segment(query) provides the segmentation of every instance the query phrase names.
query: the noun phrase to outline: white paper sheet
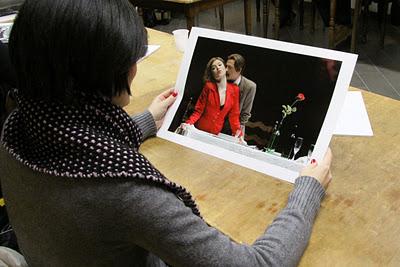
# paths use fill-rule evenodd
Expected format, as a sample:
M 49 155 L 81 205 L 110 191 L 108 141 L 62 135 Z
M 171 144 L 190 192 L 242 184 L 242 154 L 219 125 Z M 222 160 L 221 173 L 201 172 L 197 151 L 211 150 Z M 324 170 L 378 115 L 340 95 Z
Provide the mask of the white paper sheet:
M 191 32 L 175 87 L 179 93 L 176 101 L 170 108 L 165 118 L 164 123 L 159 131 L 157 136 L 193 149 L 260 172 L 293 183 L 303 165 L 299 162 L 280 156 L 282 151 L 274 151 L 279 153 L 270 153 L 259 148 L 248 147 L 205 134 L 193 136 L 186 136 L 176 131 L 182 121 L 182 117 L 188 108 L 188 103 L 197 99 L 202 87 L 201 75 L 208 61 L 213 57 L 219 56 L 226 57 L 228 53 L 240 52 L 246 54 L 247 72 L 257 84 L 257 88 L 263 88 L 260 84 L 267 83 L 261 70 L 275 69 L 277 77 L 268 77 L 273 80 L 288 74 L 285 61 L 276 59 L 279 55 L 284 57 L 288 60 L 292 59 L 291 64 L 297 60 L 304 62 L 312 62 L 314 68 L 319 70 L 324 69 L 328 72 L 328 63 L 338 67 L 336 74 L 334 69 L 329 70 L 337 77 L 331 98 L 323 103 L 325 112 L 323 120 L 314 125 L 310 120 L 314 133 L 319 132 L 318 137 L 309 137 L 308 144 L 315 144 L 312 158 L 319 160 L 323 158 L 332 136 L 345 99 L 357 58 L 357 55 L 336 51 L 255 37 L 194 27 Z M 259 94 L 259 97 L 269 97 L 274 94 L 278 95 L 285 91 L 291 91 L 291 86 L 282 87 L 278 84 L 275 88 L 269 87 L 264 89 L 272 90 L 267 94 Z M 262 101 L 257 101 L 252 108 L 263 106 L 268 109 L 270 115 L 274 116 L 272 109 L 274 107 L 279 110 L 283 102 L 273 101 L 266 107 Z M 311 90 L 309 85 L 306 97 L 317 99 L 318 92 Z M 307 149 L 304 145 L 303 151 L 297 157 L 307 156 Z M 320 105 L 310 105 L 310 108 L 314 108 L 316 112 L 320 112 Z M 268 119 L 262 111 L 259 120 Z M 268 55 L 276 60 L 267 61 L 266 56 Z M 316 79 L 311 77 L 307 80 L 311 83 Z M 282 67 L 278 68 L 270 64 L 277 64 Z M 301 65 L 297 69 L 301 71 Z
M 149 56 L 153 53 L 160 48 L 160 45 L 148 45 L 147 47 L 147 51 L 145 55 L 141 58 L 138 60 L 138 64 L 140 62 Z
M 11 15 L 1 16 L 0 19 L 0 23 L 13 22 L 16 16 L 16 14 L 9 14 Z
M 366 136 L 373 136 L 373 133 L 368 116 L 361 92 L 357 91 L 349 91 L 346 95 L 345 101 L 338 120 L 334 133 L 336 135 L 343 135 Z

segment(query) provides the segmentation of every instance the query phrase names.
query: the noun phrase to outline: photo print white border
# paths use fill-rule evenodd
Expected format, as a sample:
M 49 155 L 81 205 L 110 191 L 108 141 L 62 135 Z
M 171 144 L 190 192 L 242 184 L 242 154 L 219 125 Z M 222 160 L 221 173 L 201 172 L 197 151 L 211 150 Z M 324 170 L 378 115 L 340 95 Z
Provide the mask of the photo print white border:
M 293 183 L 298 176 L 299 172 L 304 165 L 299 164 L 294 168 L 289 168 L 277 161 L 267 162 L 248 156 L 214 145 L 181 135 L 175 133 L 168 130 L 171 124 L 183 98 L 187 78 L 190 67 L 190 64 L 195 64 L 195 62 L 191 62 L 196 46 L 199 37 L 225 41 L 246 45 L 303 55 L 341 61 L 341 65 L 332 97 L 321 129 L 315 145 L 312 157 L 318 161 L 322 159 L 328 147 L 345 99 L 357 59 L 357 55 L 343 52 L 274 40 L 232 33 L 193 27 L 185 51 L 176 82 L 175 89 L 178 93 L 177 101 L 171 106 L 166 116 L 164 122 L 156 136 L 190 148 L 228 161 L 289 182 Z

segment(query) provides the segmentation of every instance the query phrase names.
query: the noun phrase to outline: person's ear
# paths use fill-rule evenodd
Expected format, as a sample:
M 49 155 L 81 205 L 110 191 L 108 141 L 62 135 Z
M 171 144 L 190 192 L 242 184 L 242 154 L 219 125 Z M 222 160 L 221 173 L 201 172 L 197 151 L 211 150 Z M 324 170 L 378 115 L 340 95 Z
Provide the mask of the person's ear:
M 131 84 L 133 80 L 136 75 L 137 71 L 137 65 L 135 62 L 134 66 L 133 64 L 129 70 L 128 75 L 128 82 L 129 86 Z

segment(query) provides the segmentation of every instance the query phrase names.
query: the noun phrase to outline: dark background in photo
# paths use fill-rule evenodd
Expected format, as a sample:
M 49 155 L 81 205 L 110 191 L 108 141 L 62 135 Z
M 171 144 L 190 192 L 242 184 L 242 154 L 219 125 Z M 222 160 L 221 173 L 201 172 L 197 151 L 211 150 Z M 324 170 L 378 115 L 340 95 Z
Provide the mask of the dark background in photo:
M 296 158 L 306 155 L 311 144 L 315 144 L 322 126 L 333 93 L 341 63 L 340 61 L 334 61 L 316 57 L 298 54 L 231 42 L 199 37 L 193 54 L 185 86 L 185 91 L 182 100 L 168 131 L 175 131 L 178 126 L 190 115 L 203 87 L 203 76 L 207 62 L 210 58 L 218 56 L 226 60 L 227 56 L 233 53 L 239 53 L 246 59 L 246 66 L 242 75 L 257 83 L 257 90 L 249 122 L 246 126 L 246 135 L 245 139 L 249 145 L 255 145 L 259 148 L 265 147 L 270 140 L 272 130 L 276 122 L 282 120 L 282 105 L 291 105 L 299 93 L 304 94 L 305 100 L 296 104 L 297 111 L 286 117 L 280 129 L 280 135 L 275 142 L 275 150 L 286 156 L 291 156 L 294 139 L 290 136 L 295 135 L 303 138 L 303 144 Z M 264 127 L 254 127 L 254 123 L 258 124 Z

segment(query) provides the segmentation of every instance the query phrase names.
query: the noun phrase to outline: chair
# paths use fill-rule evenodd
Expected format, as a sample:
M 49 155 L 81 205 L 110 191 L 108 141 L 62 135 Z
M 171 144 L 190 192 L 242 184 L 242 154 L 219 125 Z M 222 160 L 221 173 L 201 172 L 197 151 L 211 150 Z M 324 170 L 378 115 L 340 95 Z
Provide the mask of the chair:
M 153 9 L 155 8 L 185 13 L 187 25 L 187 29 L 191 29 L 195 24 L 195 18 L 200 12 L 205 10 L 218 8 L 220 17 L 220 29 L 224 31 L 224 14 L 223 5 L 231 2 L 234 0 L 209 0 L 205 1 L 195 0 L 197 1 L 189 0 L 129 0 L 130 3 L 137 7 L 142 8 L 148 8 Z M 251 8 L 249 0 L 244 0 L 244 15 L 246 35 L 247 34 L 251 35 Z
M 280 19 L 280 12 L 279 8 L 280 4 L 280 0 L 275 0 L 275 5 L 274 10 L 275 14 L 274 23 L 275 27 L 273 28 L 275 29 L 274 36 L 275 39 L 279 39 Z M 264 36 L 266 39 L 268 31 L 269 9 L 271 0 L 263 0 L 263 10 L 264 32 Z M 304 0 L 298 0 L 299 9 L 300 17 L 300 24 L 299 24 L 302 30 L 303 25 L 304 9 Z M 260 11 L 260 4 L 261 0 L 256 0 L 256 8 L 257 22 L 261 22 Z
M 269 13 L 270 1 L 272 0 L 263 0 L 263 17 L 264 27 L 263 25 L 264 31 L 264 37 L 267 38 L 268 30 Z M 277 40 L 279 36 L 279 23 L 280 25 L 279 16 L 279 0 L 275 0 L 275 25 L 277 25 L 278 25 L 278 31 L 275 31 L 275 37 Z M 257 22 L 260 22 L 261 20 L 260 14 L 261 0 L 256 0 L 256 10 Z M 278 20 L 278 23 L 276 24 L 276 20 Z
M 267 37 L 268 26 L 269 10 L 271 0 L 263 0 L 263 9 L 264 31 L 264 37 Z M 274 20 L 275 28 L 275 32 L 274 37 L 275 39 L 279 39 L 280 20 L 280 13 L 279 8 L 280 4 L 280 0 L 275 0 L 275 9 L 274 7 L 275 15 L 275 22 Z M 302 29 L 304 28 L 303 22 L 304 20 L 304 0 L 298 0 L 299 12 L 299 28 Z M 260 11 L 260 4 L 261 0 L 256 0 L 256 8 L 257 22 L 261 22 Z M 313 20 L 314 22 L 315 14 L 315 5 L 313 5 Z
M 328 48 L 333 49 L 340 43 L 351 35 L 352 38 L 351 43 L 351 47 L 350 51 L 355 52 L 357 40 L 358 23 L 358 19 L 360 14 L 361 6 L 361 0 L 355 0 L 355 6 L 353 18 L 353 25 L 351 31 L 347 31 L 341 32 L 337 30 L 337 24 L 335 23 L 336 11 L 336 6 L 337 0 L 330 0 L 330 17 L 329 21 L 328 44 Z M 311 32 L 315 32 L 315 23 L 316 5 L 315 0 L 312 0 L 312 9 L 311 28 Z M 300 23 L 300 28 L 303 29 L 303 21 L 301 18 Z M 303 6 L 304 0 L 298 0 L 301 2 L 300 6 Z M 301 10 L 301 14 L 304 13 L 304 10 Z M 303 18 L 303 14 L 299 15 Z
M 351 33 L 350 31 L 345 35 L 337 42 L 335 42 L 337 32 L 335 30 L 336 25 L 335 22 L 336 8 L 336 4 L 337 0 L 330 0 L 330 15 L 329 26 L 328 47 L 333 49 L 342 41 L 346 39 L 351 35 L 351 46 L 350 50 L 353 54 L 356 50 L 356 46 L 357 44 L 359 16 L 360 16 L 362 3 L 365 0 L 355 0 L 355 6 L 353 14 L 352 26 Z M 312 22 L 312 30 L 316 29 L 315 28 L 315 0 L 312 0 L 313 10 L 312 15 L 313 13 Z M 300 0 L 303 1 L 305 0 Z
M 377 4 L 382 6 L 382 7 L 381 11 L 378 6 L 378 10 L 378 11 L 382 12 L 382 18 L 380 26 L 380 44 L 381 48 L 384 48 L 384 41 L 385 37 L 387 20 L 387 16 L 389 4 L 389 2 L 394 2 L 391 0 L 363 0 L 363 12 L 362 19 L 363 17 L 362 26 L 362 31 L 361 40 L 364 44 L 367 40 L 368 24 L 369 11 L 369 7 L 372 3 L 373 2 L 377 2 L 379 3 Z
M 335 39 L 337 32 L 335 30 L 336 26 L 335 22 L 336 8 L 336 4 L 337 0 L 330 0 L 330 15 L 329 26 L 328 47 L 332 49 L 336 47 Z M 343 37 L 346 38 L 351 35 L 352 36 L 351 47 L 351 52 L 354 52 L 356 48 L 357 37 L 358 23 L 358 19 L 360 14 L 361 8 L 361 0 L 356 0 L 354 13 L 353 20 L 353 26 L 351 32 L 348 32 L 348 35 Z M 263 0 L 263 7 L 264 29 L 264 37 L 267 37 L 268 20 L 269 10 L 271 0 Z M 280 18 L 279 9 L 279 0 L 275 0 L 275 17 L 274 21 L 275 27 L 275 31 L 274 38 L 279 39 Z M 304 0 L 298 0 L 299 13 L 299 28 L 302 29 L 304 28 Z M 312 16 L 311 31 L 315 31 L 315 17 L 316 9 L 315 0 L 312 0 Z M 257 0 L 258 3 L 261 0 Z M 259 12 L 257 9 L 257 15 Z
M 346 39 L 351 35 L 352 39 L 351 40 L 351 47 L 350 51 L 354 53 L 356 49 L 357 40 L 358 32 L 358 28 L 359 18 L 361 10 L 362 0 L 356 0 L 355 5 L 353 17 L 353 23 L 351 31 L 343 33 L 336 31 L 337 26 L 335 22 L 336 12 L 336 6 L 337 0 L 330 0 L 330 17 L 329 22 L 328 45 L 329 48 L 333 49 L 342 41 Z M 311 31 L 314 32 L 315 30 L 315 23 L 316 5 L 315 0 L 312 0 L 312 10 L 311 27 Z M 300 12 L 301 13 L 300 18 L 300 29 L 303 29 L 303 21 L 302 16 L 303 18 L 304 9 L 301 9 Z M 299 6 L 303 7 L 304 0 L 299 0 L 300 3 Z M 337 39 L 337 34 L 342 34 L 341 38 Z M 334 40 L 338 39 L 338 41 Z

